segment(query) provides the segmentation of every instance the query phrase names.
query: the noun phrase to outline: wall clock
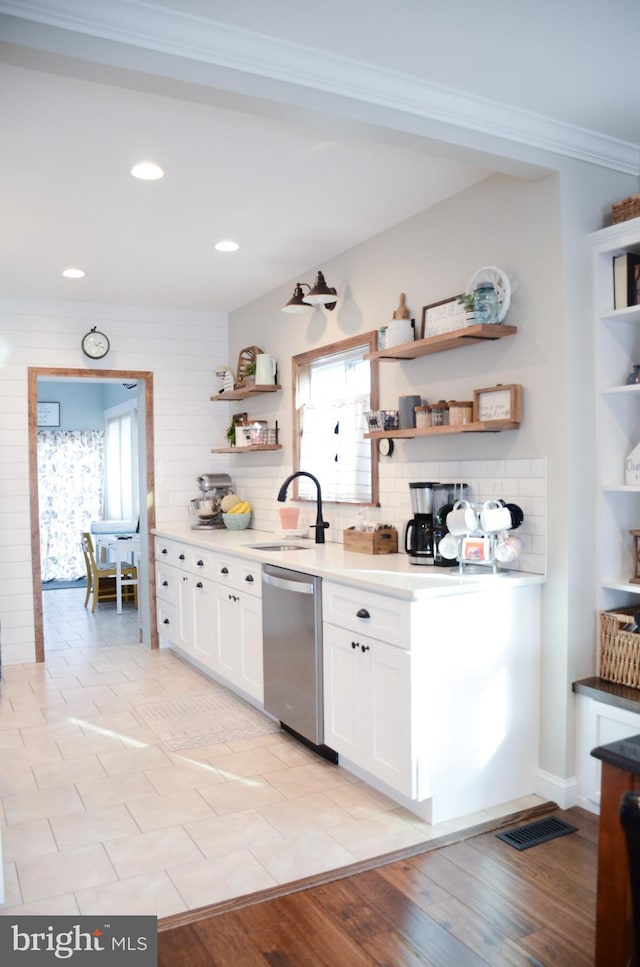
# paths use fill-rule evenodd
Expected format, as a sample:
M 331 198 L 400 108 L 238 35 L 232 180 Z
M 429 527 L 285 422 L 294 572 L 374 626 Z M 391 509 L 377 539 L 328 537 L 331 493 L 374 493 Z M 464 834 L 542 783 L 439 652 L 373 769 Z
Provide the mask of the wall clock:
M 82 338 L 82 350 L 90 359 L 99 359 L 105 357 L 110 348 L 109 338 L 94 327 Z

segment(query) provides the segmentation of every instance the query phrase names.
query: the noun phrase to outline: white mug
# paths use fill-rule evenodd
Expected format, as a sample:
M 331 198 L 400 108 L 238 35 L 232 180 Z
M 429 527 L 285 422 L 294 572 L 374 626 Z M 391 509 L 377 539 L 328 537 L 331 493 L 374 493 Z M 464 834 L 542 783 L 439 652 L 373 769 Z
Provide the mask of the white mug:
M 483 505 L 480 515 L 481 528 L 483 532 L 495 532 L 508 529 L 512 526 L 511 514 L 508 508 L 496 500 L 488 500 Z
M 255 357 L 256 368 L 255 379 L 256 385 L 268 385 L 275 384 L 276 380 L 276 364 L 274 356 L 269 354 L 260 354 Z
M 444 559 L 451 560 L 457 558 L 460 550 L 460 543 L 459 538 L 450 533 L 449 534 L 445 534 L 439 542 L 438 547 L 439 552 Z
M 446 517 L 446 525 L 450 533 L 456 536 L 462 536 L 471 533 L 476 530 L 478 522 L 476 513 L 470 503 L 465 500 L 460 500 L 455 503 L 453 508 Z

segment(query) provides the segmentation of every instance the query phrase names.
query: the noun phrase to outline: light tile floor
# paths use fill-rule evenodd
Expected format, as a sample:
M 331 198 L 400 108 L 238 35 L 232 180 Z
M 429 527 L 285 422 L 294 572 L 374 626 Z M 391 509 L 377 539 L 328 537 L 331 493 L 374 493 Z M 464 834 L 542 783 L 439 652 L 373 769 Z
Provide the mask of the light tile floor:
M 114 605 L 103 604 L 95 615 L 83 607 L 84 590 L 44 591 L 46 663 L 6 666 L 0 692 L 0 800 L 6 901 L 0 913 L 45 914 L 151 914 L 163 917 L 371 858 L 541 802 L 534 796 L 450 823 L 430 826 L 339 767 L 320 759 L 284 733 L 170 753 L 136 713 L 136 701 L 151 696 L 168 696 L 206 689 L 207 679 L 167 650 L 149 652 L 138 643 L 136 612 L 128 609 L 118 617 Z

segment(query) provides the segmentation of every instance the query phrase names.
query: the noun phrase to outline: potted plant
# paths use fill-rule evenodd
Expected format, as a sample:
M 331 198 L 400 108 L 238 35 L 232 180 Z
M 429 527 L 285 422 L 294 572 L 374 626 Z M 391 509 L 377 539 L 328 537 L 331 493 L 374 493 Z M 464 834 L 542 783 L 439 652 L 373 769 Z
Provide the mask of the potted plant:
M 247 364 L 244 373 L 244 377 L 243 384 L 246 386 L 250 385 L 255 384 L 256 364 L 255 362 L 251 362 Z
M 464 307 L 466 318 L 466 325 L 473 325 L 475 320 L 474 311 L 474 293 L 463 293 L 458 296 L 457 302 Z

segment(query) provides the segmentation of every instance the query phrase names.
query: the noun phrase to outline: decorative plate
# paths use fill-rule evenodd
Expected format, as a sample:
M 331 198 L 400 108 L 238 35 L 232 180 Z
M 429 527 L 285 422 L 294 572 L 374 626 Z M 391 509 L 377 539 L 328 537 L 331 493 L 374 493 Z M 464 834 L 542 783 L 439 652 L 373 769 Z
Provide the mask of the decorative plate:
M 489 282 L 493 284 L 496 291 L 499 309 L 498 321 L 502 324 L 510 306 L 511 296 L 511 288 L 509 280 L 505 272 L 499 268 L 494 266 L 485 266 L 477 271 L 472 277 L 469 282 L 466 291 L 467 294 L 473 294 L 477 286 L 482 282 Z

